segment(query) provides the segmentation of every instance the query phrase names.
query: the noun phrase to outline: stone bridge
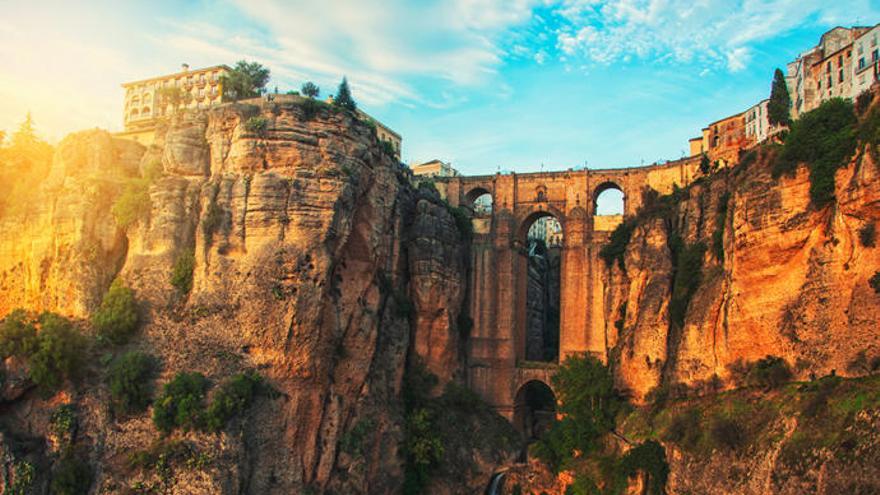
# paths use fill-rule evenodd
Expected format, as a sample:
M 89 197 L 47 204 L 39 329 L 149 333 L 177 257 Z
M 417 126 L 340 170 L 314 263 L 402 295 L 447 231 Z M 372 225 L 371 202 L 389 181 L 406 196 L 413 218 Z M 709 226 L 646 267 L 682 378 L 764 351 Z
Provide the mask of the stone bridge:
M 546 389 L 550 386 L 549 378 L 559 361 L 571 354 L 589 352 L 604 360 L 606 356 L 606 329 L 608 325 L 603 307 L 606 279 L 604 261 L 597 255 L 613 229 L 627 216 L 635 214 L 641 203 L 643 188 L 650 187 L 663 194 L 671 192 L 674 184 L 685 186 L 699 175 L 699 157 L 658 165 L 635 168 L 476 176 L 437 179 L 437 187 L 451 205 L 473 207 L 475 199 L 486 194 L 492 197 L 491 211 L 475 212 L 469 292 L 469 314 L 473 321 L 468 351 L 468 378 L 470 386 L 501 413 L 518 424 L 522 422 L 519 411 L 527 400 L 523 391 L 526 384 L 538 382 Z M 549 362 L 526 361 L 526 319 L 528 270 L 527 235 L 530 227 L 538 218 L 553 216 L 562 226 L 562 240 L 559 252 L 559 293 L 558 358 Z M 597 197 L 609 188 L 623 192 L 623 215 L 604 216 L 596 214 Z

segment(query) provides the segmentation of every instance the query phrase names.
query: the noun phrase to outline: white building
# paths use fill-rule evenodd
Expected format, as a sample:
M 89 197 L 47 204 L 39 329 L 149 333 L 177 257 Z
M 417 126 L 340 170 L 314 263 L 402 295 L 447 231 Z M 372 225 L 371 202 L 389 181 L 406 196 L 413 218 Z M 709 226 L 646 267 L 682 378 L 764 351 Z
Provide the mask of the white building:
M 880 46 L 878 46 L 878 40 L 880 40 L 880 23 L 855 39 L 853 43 L 855 55 L 855 60 L 853 64 L 852 91 L 852 97 L 856 97 L 870 88 L 873 83 L 878 80 L 878 66 L 880 66 Z
M 760 143 L 766 140 L 770 133 L 770 125 L 768 115 L 768 107 L 769 99 L 765 99 L 747 110 L 744 114 L 745 128 L 746 138 L 752 143 Z

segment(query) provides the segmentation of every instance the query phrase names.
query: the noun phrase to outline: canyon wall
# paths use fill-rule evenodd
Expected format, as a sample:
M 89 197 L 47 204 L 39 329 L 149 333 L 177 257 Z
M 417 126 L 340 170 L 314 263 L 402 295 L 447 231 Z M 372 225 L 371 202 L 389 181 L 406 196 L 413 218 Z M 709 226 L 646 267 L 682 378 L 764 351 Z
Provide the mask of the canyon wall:
M 32 199 L 34 205 L 25 216 L 0 217 L 0 318 L 16 307 L 57 312 L 82 322 L 95 310 L 109 284 L 117 277 L 135 291 L 145 321 L 139 337 L 125 348 L 147 350 L 161 360 L 160 385 L 178 371 L 199 371 L 216 383 L 245 369 L 257 369 L 277 393 L 256 402 L 246 420 L 219 434 L 181 434 L 212 460 L 203 470 L 181 472 L 166 489 L 174 493 L 397 493 L 403 482 L 405 412 L 400 392 L 408 362 L 418 359 L 439 376 L 441 385 L 461 378 L 459 311 L 466 292 L 465 242 L 451 214 L 434 192 L 411 188 L 406 170 L 383 150 L 373 128 L 348 114 L 323 107 L 313 117 L 296 101 L 284 103 L 243 103 L 181 114 L 160 131 L 155 144 L 147 149 L 97 130 L 73 134 L 59 144 L 49 175 Z M 39 441 L 25 442 L 10 439 L 47 436 L 49 415 L 60 403 L 73 403 L 81 416 L 76 443 L 96 470 L 94 488 L 101 493 L 126 493 L 134 486 L 147 486 L 155 474 L 133 472 L 125 458 L 160 437 L 147 415 L 116 421 L 106 412 L 107 391 L 96 362 L 88 380 L 47 399 L 29 391 L 4 395 L 3 425 L 6 481 L 16 459 L 26 459 L 41 470 L 41 484 L 54 454 Z M 136 181 L 148 181 L 146 206 L 129 227 L 121 228 L 111 210 L 120 195 Z M 194 260 L 191 292 L 185 293 L 170 284 L 176 264 L 190 255 Z M 21 369 L 10 357 L 7 372 Z M 490 473 L 475 473 L 480 482 Z
M 699 386 L 709 383 L 714 375 L 729 381 L 736 363 L 754 361 L 769 355 L 781 356 L 793 366 L 798 377 L 821 376 L 834 370 L 845 375 L 849 363 L 861 352 L 880 355 L 880 304 L 868 281 L 880 266 L 880 249 L 860 242 L 860 230 L 880 220 L 880 167 L 866 151 L 836 172 L 835 204 L 819 209 L 811 206 L 809 171 L 802 165 L 792 177 L 772 178 L 771 171 L 774 149 L 766 149 L 736 168 L 725 170 L 680 192 L 665 214 L 645 214 L 637 220 L 624 257 L 624 269 L 615 263 L 608 268 L 603 296 L 609 359 L 620 387 L 639 400 L 660 383 Z M 687 268 L 675 266 L 679 258 L 671 251 L 680 238 L 682 248 L 703 244 L 701 279 L 686 308 L 683 326 L 671 325 L 669 315 L 676 272 Z M 715 235 L 721 244 L 712 243 Z

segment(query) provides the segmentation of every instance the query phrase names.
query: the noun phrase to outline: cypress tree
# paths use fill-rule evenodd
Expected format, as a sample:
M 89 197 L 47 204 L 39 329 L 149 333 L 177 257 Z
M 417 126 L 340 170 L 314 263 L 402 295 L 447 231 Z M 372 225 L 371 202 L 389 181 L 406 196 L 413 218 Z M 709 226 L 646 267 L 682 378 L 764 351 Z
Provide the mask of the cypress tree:
M 333 104 L 351 111 L 356 111 L 356 104 L 352 97 L 346 78 L 343 77 L 336 94 Z
M 770 125 L 789 125 L 791 121 L 790 113 L 791 103 L 789 92 L 782 72 L 778 67 L 775 71 L 768 108 L 768 116 Z

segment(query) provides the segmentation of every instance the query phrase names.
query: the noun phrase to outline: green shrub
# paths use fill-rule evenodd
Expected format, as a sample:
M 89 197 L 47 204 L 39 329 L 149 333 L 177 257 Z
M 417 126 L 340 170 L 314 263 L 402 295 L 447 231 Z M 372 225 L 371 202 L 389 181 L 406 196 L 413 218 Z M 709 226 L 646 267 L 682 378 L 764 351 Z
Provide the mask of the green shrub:
M 92 483 L 93 475 L 91 467 L 81 458 L 72 454 L 67 454 L 60 459 L 56 465 L 52 475 L 52 479 L 50 485 L 50 492 L 59 495 L 82 495 L 88 493 Z
M 296 104 L 302 112 L 302 119 L 305 121 L 312 121 L 321 111 L 329 108 L 328 104 L 322 101 L 310 98 L 305 98 Z
M 387 156 L 392 157 L 396 157 L 396 151 L 392 142 L 385 140 L 380 140 L 382 150 Z
M 641 493 L 648 495 L 666 495 L 665 489 L 669 474 L 669 467 L 666 461 L 665 449 L 657 442 L 653 440 L 647 440 L 628 451 L 620 461 L 616 485 L 622 491 L 626 489 L 627 480 L 640 472 L 644 473 L 647 478 L 645 482 L 646 490 Z
M 869 90 L 865 90 L 859 94 L 856 98 L 854 107 L 858 115 L 864 115 L 870 106 L 873 99 L 873 93 Z
M 791 380 L 792 376 L 791 368 L 783 358 L 776 356 L 769 355 L 752 364 L 748 373 L 748 381 L 751 386 L 761 387 L 768 390 L 779 387 Z
M 340 448 L 343 452 L 356 457 L 364 456 L 364 441 L 371 432 L 375 429 L 376 425 L 375 421 L 370 418 L 362 418 L 356 422 L 354 426 L 341 437 L 340 444 Z
M 472 238 L 473 234 L 473 225 L 470 216 L 465 208 L 461 207 L 451 207 L 447 205 L 447 209 L 455 221 L 458 230 L 464 240 L 468 240 Z
M 875 293 L 880 294 L 880 271 L 876 271 L 873 276 L 869 279 L 869 285 L 874 289 Z
M 13 495 L 29 495 L 33 493 L 32 487 L 36 476 L 36 469 L 33 464 L 27 461 L 16 461 L 12 466 L 12 476 L 13 480 L 10 484 L 8 477 L 2 488 L 4 494 Z
M 87 345 L 86 340 L 68 319 L 55 314 L 45 313 L 39 317 L 40 330 L 37 336 L 36 346 L 28 361 L 30 379 L 46 394 L 50 394 L 59 388 L 66 379 L 76 378 L 83 367 Z
M 837 169 L 846 165 L 856 149 L 857 121 L 851 102 L 839 98 L 835 98 L 822 103 L 817 109 L 804 114 L 796 121 L 792 123 L 791 130 L 773 168 L 774 177 L 792 173 L 799 163 L 807 163 L 810 173 L 810 194 L 811 202 L 815 207 L 820 208 L 834 201 L 835 179 L 834 175 Z
M 614 427 L 614 419 L 625 403 L 613 387 L 613 379 L 607 367 L 590 355 L 567 357 L 552 378 L 562 419 L 553 423 L 547 432 L 534 446 L 534 454 L 555 470 L 563 469 L 573 458 L 575 451 L 579 451 L 583 455 L 588 455 L 598 447 L 601 437 Z
M 193 282 L 193 274 L 195 262 L 194 251 L 189 249 L 179 255 L 174 264 L 170 281 L 171 285 L 176 288 L 179 294 L 183 295 L 187 294 L 191 291 Z
M 266 117 L 260 116 L 255 116 L 249 118 L 245 123 L 244 127 L 247 132 L 261 136 L 263 136 L 268 128 L 269 121 Z
M 625 253 L 636 225 L 635 219 L 628 219 L 617 226 L 610 236 L 608 243 L 600 249 L 599 256 L 605 261 L 606 265 L 610 268 L 616 259 L 621 270 L 625 270 Z
M 874 247 L 876 240 L 876 228 L 875 223 L 872 221 L 862 227 L 859 231 L 859 236 L 861 243 L 865 247 Z
M 123 285 L 122 280 L 118 279 L 113 282 L 105 295 L 99 308 L 92 317 L 92 322 L 99 336 L 117 345 L 124 344 L 138 328 L 139 322 L 139 315 L 134 293 L 131 289 Z
M 670 245 L 674 258 L 674 275 L 672 291 L 669 306 L 669 319 L 672 326 L 679 329 L 683 328 L 688 307 L 702 280 L 702 266 L 706 247 L 704 243 L 698 242 L 688 245 L 675 234 L 670 238 Z
M 163 433 L 169 433 L 178 427 L 186 431 L 200 428 L 203 423 L 205 393 L 208 387 L 208 380 L 200 373 L 192 373 L 178 372 L 172 380 L 164 385 L 162 396 L 158 398 L 154 404 L 153 421 L 155 426 Z
M 122 193 L 116 200 L 111 209 L 111 213 L 114 217 L 118 226 L 124 229 L 128 228 L 132 225 L 149 215 L 151 210 L 151 199 L 149 193 L 150 181 L 143 178 L 135 178 L 126 183 Z
M 444 454 L 444 445 L 434 425 L 434 415 L 428 408 L 419 408 L 407 414 L 405 450 L 407 459 L 407 467 L 403 493 L 409 494 L 421 493 L 421 488 L 426 485 L 431 472 L 441 460 Z
M 702 433 L 700 425 L 700 412 L 696 409 L 689 409 L 674 416 L 661 437 L 665 441 L 674 443 L 685 449 L 692 450 L 698 445 Z
M 5 358 L 12 356 L 16 356 L 24 358 L 29 357 L 36 349 L 37 340 L 36 331 L 32 317 L 24 309 L 17 309 L 8 314 L 0 326 L 0 357 Z
M 254 372 L 235 374 L 222 384 L 220 388 L 214 395 L 205 415 L 205 425 L 208 430 L 216 432 L 222 430 L 230 419 L 245 412 L 250 406 L 263 383 L 262 377 Z
M 108 382 L 111 398 L 111 407 L 114 414 L 121 416 L 143 412 L 150 405 L 153 388 L 153 381 L 156 365 L 154 358 L 147 354 L 136 351 L 130 351 L 115 359 L 110 366 L 108 374 Z
M 745 444 L 746 437 L 746 433 L 743 427 L 734 419 L 718 415 L 711 422 L 709 430 L 710 438 L 715 446 L 735 451 Z
M 60 441 L 63 446 L 68 446 L 72 443 L 78 424 L 76 412 L 72 404 L 63 404 L 54 410 L 50 417 L 50 430 Z

